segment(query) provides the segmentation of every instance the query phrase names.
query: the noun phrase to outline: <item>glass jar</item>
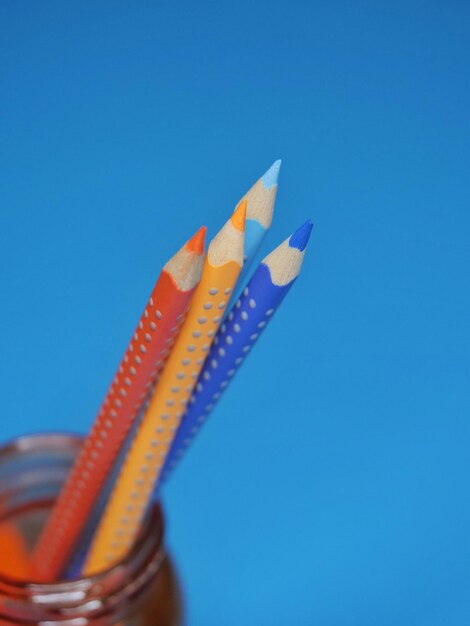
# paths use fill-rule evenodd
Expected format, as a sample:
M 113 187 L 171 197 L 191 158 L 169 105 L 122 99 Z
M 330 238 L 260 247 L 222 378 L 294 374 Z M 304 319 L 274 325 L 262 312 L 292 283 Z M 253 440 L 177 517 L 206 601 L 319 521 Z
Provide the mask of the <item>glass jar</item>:
M 173 567 L 163 545 L 164 525 L 161 507 L 156 505 L 149 516 L 138 541 L 127 558 L 107 571 L 91 577 L 49 584 L 41 584 L 25 579 L 20 556 L 12 557 L 13 544 L 5 539 L 5 546 L 0 545 L 0 626 L 35 624 L 43 626 L 180 626 L 183 622 L 180 591 Z M 0 449 L 0 528 L 7 528 L 15 532 L 26 554 L 30 553 L 51 507 L 65 479 L 81 443 L 80 437 L 58 434 L 47 434 L 20 438 Z

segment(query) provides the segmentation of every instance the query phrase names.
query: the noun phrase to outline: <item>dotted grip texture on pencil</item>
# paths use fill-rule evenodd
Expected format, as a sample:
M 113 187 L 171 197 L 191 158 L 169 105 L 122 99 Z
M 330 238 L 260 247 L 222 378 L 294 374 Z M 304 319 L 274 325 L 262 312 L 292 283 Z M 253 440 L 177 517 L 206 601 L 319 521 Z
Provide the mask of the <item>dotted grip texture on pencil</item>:
M 199 378 L 190 404 L 175 438 L 162 474 L 162 482 L 167 479 L 178 462 L 221 397 L 224 391 L 265 328 L 278 305 L 291 286 L 279 287 L 272 284 L 267 266 L 261 266 L 255 274 L 223 324 L 215 340 L 214 345 Z
M 273 316 L 295 281 L 301 269 L 304 253 L 311 231 L 311 224 L 309 220 L 303 225 L 288 239 L 279 246 L 259 265 L 241 296 L 230 311 L 226 320 L 217 334 L 207 360 L 199 377 L 195 390 L 172 445 L 161 474 L 161 479 L 155 490 L 154 499 L 157 499 L 159 487 L 169 476 L 189 446 L 247 356 Z

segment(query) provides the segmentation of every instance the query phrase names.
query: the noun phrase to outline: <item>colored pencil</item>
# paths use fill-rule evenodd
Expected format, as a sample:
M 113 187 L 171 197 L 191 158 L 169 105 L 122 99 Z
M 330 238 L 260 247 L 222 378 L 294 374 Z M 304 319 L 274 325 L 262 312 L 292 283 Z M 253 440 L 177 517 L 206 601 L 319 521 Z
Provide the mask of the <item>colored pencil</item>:
M 106 395 L 90 433 L 86 439 L 31 558 L 35 577 L 45 582 L 53 581 L 59 576 L 86 523 L 130 429 L 177 336 L 193 294 L 200 278 L 202 268 L 205 231 L 202 227 L 165 266 L 161 273 L 113 381 Z
M 299 275 L 305 251 L 313 224 L 309 220 L 264 259 L 255 271 L 241 297 L 232 308 L 226 321 L 220 328 L 199 378 L 193 395 L 168 453 L 154 497 L 158 495 L 158 488 L 168 477 L 232 380 L 238 369 L 257 341 Z
M 130 449 L 95 536 L 84 569 L 84 575 L 90 575 L 110 566 L 122 558 L 127 552 L 136 538 L 166 455 L 221 320 L 221 316 L 236 283 L 243 261 L 244 230 L 246 213 L 246 201 L 243 201 L 209 246 L 200 284 L 195 294 L 187 317 L 157 385 Z
M 282 160 L 276 160 L 264 174 L 250 189 L 243 198 L 247 203 L 245 234 L 244 263 L 238 282 L 226 311 L 228 312 L 243 290 L 250 276 L 250 271 L 257 257 L 264 239 L 272 223 L 274 207 L 278 187 L 277 183 Z

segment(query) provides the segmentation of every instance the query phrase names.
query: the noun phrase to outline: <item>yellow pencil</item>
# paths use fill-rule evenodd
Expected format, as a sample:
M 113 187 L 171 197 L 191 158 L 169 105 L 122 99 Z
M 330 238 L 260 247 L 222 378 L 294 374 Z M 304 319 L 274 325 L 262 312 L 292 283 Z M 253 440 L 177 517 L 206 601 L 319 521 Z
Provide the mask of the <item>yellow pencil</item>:
M 241 270 L 243 259 L 246 200 L 242 200 L 229 220 L 210 243 L 200 282 L 192 301 L 190 309 L 132 444 L 93 540 L 84 570 L 86 576 L 94 574 L 112 565 L 126 555 L 135 540 L 165 459 L 210 347 Z

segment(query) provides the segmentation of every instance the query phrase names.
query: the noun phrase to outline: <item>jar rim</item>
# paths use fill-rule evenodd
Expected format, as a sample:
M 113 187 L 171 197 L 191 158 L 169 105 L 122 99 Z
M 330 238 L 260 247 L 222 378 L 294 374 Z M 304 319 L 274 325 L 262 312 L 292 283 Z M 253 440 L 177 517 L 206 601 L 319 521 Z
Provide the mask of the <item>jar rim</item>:
M 0 572 L 0 597 L 28 597 L 32 595 L 47 598 L 57 596 L 69 597 L 74 603 L 73 592 L 79 592 L 86 594 L 86 599 L 90 600 L 96 594 L 100 595 L 118 592 L 129 583 L 130 578 L 135 578 L 149 567 L 158 568 L 164 557 L 163 543 L 164 529 L 164 518 L 160 504 L 156 502 L 147 516 L 141 533 L 128 554 L 117 563 L 91 576 L 79 577 L 48 583 L 39 582 L 32 580 L 22 580 Z M 33 452 L 46 453 L 55 445 L 73 452 L 78 452 L 83 438 L 76 434 L 51 432 L 25 435 L 0 446 L 0 464 L 14 457 Z

